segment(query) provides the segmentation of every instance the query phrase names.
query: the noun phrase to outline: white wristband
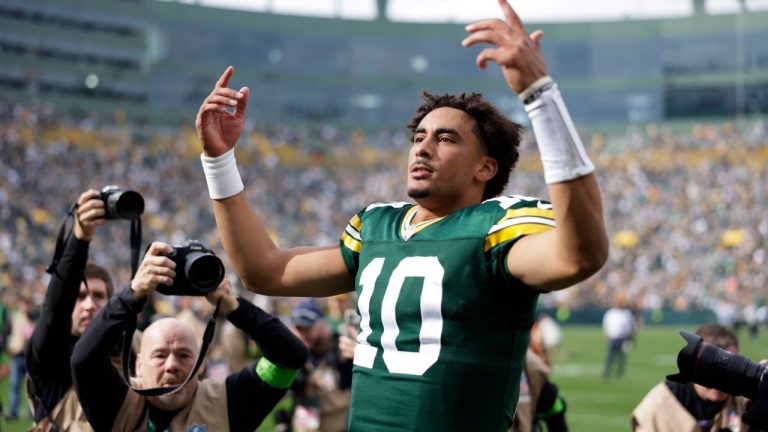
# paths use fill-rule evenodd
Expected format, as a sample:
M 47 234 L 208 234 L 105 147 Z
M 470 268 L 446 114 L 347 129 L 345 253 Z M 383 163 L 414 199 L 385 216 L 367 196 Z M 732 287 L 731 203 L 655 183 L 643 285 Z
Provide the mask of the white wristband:
M 525 104 L 530 103 L 538 97 L 541 91 L 546 90 L 547 87 L 553 85 L 554 83 L 553 79 L 550 76 L 546 75 L 537 80 L 524 90 L 518 95 L 519 99 Z
M 201 153 L 201 160 L 206 179 L 209 192 L 211 199 L 224 199 L 235 195 L 245 189 L 237 167 L 233 148 L 218 157 L 208 157 Z
M 546 89 L 533 101 L 525 106 L 526 111 L 531 121 L 540 152 L 544 170 L 545 181 L 549 184 L 567 181 L 586 175 L 594 171 L 594 166 L 586 152 L 563 100 L 556 83 L 554 83 Z

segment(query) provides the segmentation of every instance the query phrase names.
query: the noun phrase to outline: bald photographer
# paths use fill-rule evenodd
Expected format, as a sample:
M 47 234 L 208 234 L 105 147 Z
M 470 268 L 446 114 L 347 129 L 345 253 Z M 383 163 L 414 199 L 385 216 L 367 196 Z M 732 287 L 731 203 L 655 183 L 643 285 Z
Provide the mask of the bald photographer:
M 213 431 L 253 431 L 285 394 L 297 372 L 307 360 L 307 351 L 302 343 L 280 320 L 241 298 L 236 297 L 229 281 L 225 278 L 206 294 L 205 298 L 218 309 L 220 313 L 257 343 L 264 355 L 255 366 L 248 366 L 221 379 L 197 379 L 203 370 L 193 371 L 201 349 L 191 328 L 178 320 L 167 318 L 156 321 L 145 330 L 136 362 L 136 376 L 131 379 L 131 386 L 141 389 L 180 386 L 192 372 L 196 375 L 173 393 L 146 396 L 131 389 L 108 361 L 108 352 L 120 337 L 124 329 L 129 328 L 151 294 L 159 287 L 175 287 L 173 280 L 188 269 L 173 260 L 175 248 L 156 241 L 149 248 L 130 286 L 117 293 L 96 317 L 75 348 L 72 360 L 72 370 L 76 388 L 86 415 L 95 431 L 162 431 L 187 431 L 191 426 Z

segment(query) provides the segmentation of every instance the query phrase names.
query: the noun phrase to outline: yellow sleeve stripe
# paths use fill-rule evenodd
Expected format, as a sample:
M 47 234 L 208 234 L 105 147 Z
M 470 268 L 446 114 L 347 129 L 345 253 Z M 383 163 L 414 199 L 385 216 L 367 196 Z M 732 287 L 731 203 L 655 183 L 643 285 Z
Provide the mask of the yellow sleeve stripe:
M 511 209 L 507 210 L 506 214 L 497 222 L 497 225 L 507 220 L 519 217 L 524 217 L 535 216 L 542 217 L 550 219 L 554 219 L 554 212 L 551 208 L 547 209 L 544 209 L 537 207 L 533 208 L 523 208 Z
M 521 236 L 540 233 L 552 229 L 554 225 L 532 222 L 511 225 L 496 231 L 486 236 L 485 240 L 484 251 L 486 252 L 498 245 Z
M 362 225 L 362 224 L 361 220 L 357 214 L 350 219 L 349 223 L 355 230 L 359 231 Z
M 353 251 L 359 254 L 362 243 L 358 240 L 354 238 L 345 231 L 342 235 L 341 239 L 344 246 Z

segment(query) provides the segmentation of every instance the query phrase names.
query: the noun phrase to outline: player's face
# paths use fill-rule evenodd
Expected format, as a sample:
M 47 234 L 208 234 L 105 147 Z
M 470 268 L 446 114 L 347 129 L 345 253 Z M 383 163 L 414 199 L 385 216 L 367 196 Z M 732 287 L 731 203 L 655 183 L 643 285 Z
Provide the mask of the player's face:
M 199 352 L 195 339 L 194 332 L 187 326 L 177 321 L 170 319 L 159 321 L 148 327 L 142 338 L 141 350 L 138 357 L 136 368 L 140 383 L 142 388 L 163 387 L 181 384 L 192 371 Z M 192 399 L 198 381 L 194 379 L 177 392 L 167 395 L 151 397 L 150 401 L 155 407 L 167 411 L 177 410 L 185 406 Z
M 424 117 L 415 132 L 409 154 L 408 173 L 408 195 L 420 202 L 432 200 L 441 202 L 466 199 L 467 191 L 473 186 L 477 187 L 475 176 L 484 154 L 482 146 L 474 132 L 476 121 L 465 112 L 454 108 L 443 107 L 434 110 Z
M 72 312 L 72 334 L 76 336 L 81 336 L 98 312 L 105 304 L 108 298 L 107 287 L 105 282 L 101 279 L 87 278 L 87 288 L 85 283 L 81 283 L 79 294 Z

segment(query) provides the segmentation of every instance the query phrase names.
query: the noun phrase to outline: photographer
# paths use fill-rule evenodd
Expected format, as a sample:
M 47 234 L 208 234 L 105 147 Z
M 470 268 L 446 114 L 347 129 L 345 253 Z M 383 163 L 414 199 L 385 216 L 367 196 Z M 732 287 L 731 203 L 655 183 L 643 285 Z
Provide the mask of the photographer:
M 105 210 L 103 201 L 98 199 L 99 191 L 89 190 L 80 195 L 74 215 L 73 235 L 66 238 L 62 254 L 51 267 L 51 278 L 38 322 L 26 348 L 25 356 L 28 375 L 28 395 L 33 403 L 35 430 L 90 430 L 73 388 L 70 366 L 70 359 L 76 342 L 113 292 L 111 277 L 106 270 L 87 261 L 89 245 L 94 236 L 96 227 L 104 223 Z
M 219 304 L 221 314 L 256 341 L 264 355 L 256 367 L 247 367 L 222 379 L 192 379 L 175 393 L 157 396 L 143 396 L 129 389 L 116 370 L 110 366 L 108 356 L 109 350 L 119 339 L 124 329 L 129 327 L 143 307 L 146 300 L 160 285 L 172 285 L 177 275 L 176 263 L 165 255 L 175 251 L 167 244 L 156 242 L 150 246 L 130 286 L 120 291 L 105 307 L 77 345 L 72 360 L 72 371 L 81 404 L 95 431 L 152 430 L 187 430 L 194 425 L 213 431 L 253 431 L 285 393 L 296 373 L 306 361 L 307 353 L 302 343 L 276 318 L 234 294 L 229 281 L 225 279 L 205 297 L 213 305 Z M 182 384 L 192 370 L 200 350 L 192 329 L 175 319 L 167 318 L 155 322 L 145 330 L 136 362 L 136 376 L 132 383 L 141 388 L 161 387 Z
M 741 422 L 745 399 L 736 397 L 713 388 L 708 388 L 695 383 L 683 384 L 667 380 L 655 387 L 649 392 L 635 409 L 632 416 L 633 430 L 637 432 L 671 432 L 743 431 L 751 430 Z M 699 328 L 696 333 L 703 341 L 733 353 L 738 353 L 738 341 L 735 332 L 716 324 L 708 324 Z

